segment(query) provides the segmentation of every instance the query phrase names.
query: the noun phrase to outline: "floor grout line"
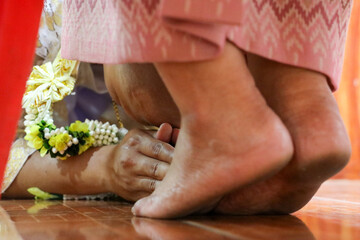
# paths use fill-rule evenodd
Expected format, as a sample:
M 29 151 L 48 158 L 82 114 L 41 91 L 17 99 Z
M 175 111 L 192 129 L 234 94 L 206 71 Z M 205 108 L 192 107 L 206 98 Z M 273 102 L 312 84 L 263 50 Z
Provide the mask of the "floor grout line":
M 182 221 L 186 224 L 200 228 L 217 234 L 234 239 L 246 239 L 244 238 L 240 238 L 239 236 L 224 230 L 223 230 L 203 224 L 191 221 Z
M 63 221 L 68 222 L 68 219 L 67 219 L 62 216 L 60 215 L 62 214 L 56 214 L 56 216 L 60 217 Z
M 94 209 L 99 212 L 105 214 L 105 213 L 106 212 L 102 211 L 96 207 L 92 207 L 92 209 Z
M 109 230 L 110 230 L 110 232 L 114 233 L 119 236 L 123 236 L 123 232 L 113 228 L 103 223 L 102 223 L 95 219 L 85 214 L 84 214 L 81 212 L 69 206 L 67 206 L 67 207 L 76 212 L 80 214 L 81 215 L 82 215 L 99 225 L 104 227 Z
M 29 215 L 37 222 L 40 223 L 41 221 L 40 220 L 36 218 L 37 217 L 33 215 Z

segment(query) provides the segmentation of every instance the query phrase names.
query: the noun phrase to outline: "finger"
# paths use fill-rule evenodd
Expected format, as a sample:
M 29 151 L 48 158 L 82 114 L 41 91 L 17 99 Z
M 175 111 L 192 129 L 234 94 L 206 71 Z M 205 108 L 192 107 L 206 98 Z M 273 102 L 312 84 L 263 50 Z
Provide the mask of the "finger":
M 152 192 L 154 191 L 160 182 L 161 181 L 158 181 L 153 179 L 149 179 L 143 178 L 145 179 L 140 179 L 139 182 L 139 186 L 138 184 L 139 189 L 138 189 L 139 191 Z
M 175 128 L 174 127 L 171 138 L 171 143 L 175 146 L 177 141 L 180 130 L 181 129 Z
M 170 165 L 168 163 L 147 157 L 144 157 L 138 160 L 138 166 L 135 173 L 141 176 L 145 176 L 149 178 L 154 179 L 162 180 L 165 176 L 167 172 Z
M 143 138 L 141 143 L 139 146 L 138 151 L 143 154 L 151 158 L 152 158 L 169 163 L 171 163 L 173 155 L 174 149 L 170 144 L 151 138 L 151 136 L 149 136 Z
M 157 139 L 164 142 L 169 143 L 171 143 L 170 142 L 172 135 L 173 128 L 172 127 L 169 123 L 165 123 L 161 124 L 158 131 L 157 130 L 156 139 Z

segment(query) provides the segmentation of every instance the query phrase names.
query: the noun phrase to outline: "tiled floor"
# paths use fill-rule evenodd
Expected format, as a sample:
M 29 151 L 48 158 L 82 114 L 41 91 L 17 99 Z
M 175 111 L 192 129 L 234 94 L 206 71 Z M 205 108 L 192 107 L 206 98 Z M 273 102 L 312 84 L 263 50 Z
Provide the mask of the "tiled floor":
M 306 207 L 292 216 L 263 216 L 241 217 L 216 216 L 193 217 L 180 220 L 158 220 L 134 218 L 130 211 L 131 205 L 119 202 L 80 201 L 54 202 L 42 202 L 35 204 L 34 200 L 0 201 L 0 239 L 32 239 L 36 240 L 69 239 L 83 240 L 92 239 L 169 239 L 173 240 L 220 239 L 233 239 L 310 240 L 360 240 L 360 181 L 349 181 L 333 180 L 324 184 L 318 193 Z

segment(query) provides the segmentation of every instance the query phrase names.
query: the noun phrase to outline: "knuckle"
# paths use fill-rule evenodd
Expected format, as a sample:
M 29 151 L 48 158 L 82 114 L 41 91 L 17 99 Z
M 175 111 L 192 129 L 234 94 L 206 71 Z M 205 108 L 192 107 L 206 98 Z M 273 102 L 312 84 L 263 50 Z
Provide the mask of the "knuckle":
M 151 171 L 153 176 L 157 177 L 158 175 L 159 163 L 154 163 L 156 164 L 152 164 Z
M 159 143 L 156 143 L 152 144 L 151 149 L 152 154 L 156 157 L 158 157 L 162 151 L 163 150 L 163 146 L 162 144 L 158 142 Z
M 132 147 L 136 146 L 140 144 L 141 140 L 140 136 L 136 135 L 134 136 L 132 136 L 128 139 L 127 144 L 128 146 Z
M 164 150 L 163 148 L 163 153 L 165 157 L 171 161 L 173 157 L 174 149 L 175 148 L 169 145 L 165 145 Z
M 128 157 L 125 158 L 120 161 L 121 165 L 124 169 L 128 169 L 134 167 L 136 164 L 134 160 L 128 156 Z
M 155 180 L 151 180 L 149 183 L 149 189 L 152 191 L 154 191 L 156 186 L 156 181 Z

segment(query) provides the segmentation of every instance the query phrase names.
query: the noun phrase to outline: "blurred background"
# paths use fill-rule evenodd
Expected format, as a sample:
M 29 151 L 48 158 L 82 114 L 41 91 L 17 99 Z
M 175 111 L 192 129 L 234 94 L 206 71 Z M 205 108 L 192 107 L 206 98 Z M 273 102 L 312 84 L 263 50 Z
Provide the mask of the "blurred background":
M 353 8 L 352 17 L 350 22 L 346 48 L 345 59 L 341 84 L 339 89 L 335 94 L 343 118 L 352 142 L 352 156 L 350 161 L 346 168 L 335 176 L 334 178 L 341 179 L 360 179 L 360 1 L 355 0 Z

